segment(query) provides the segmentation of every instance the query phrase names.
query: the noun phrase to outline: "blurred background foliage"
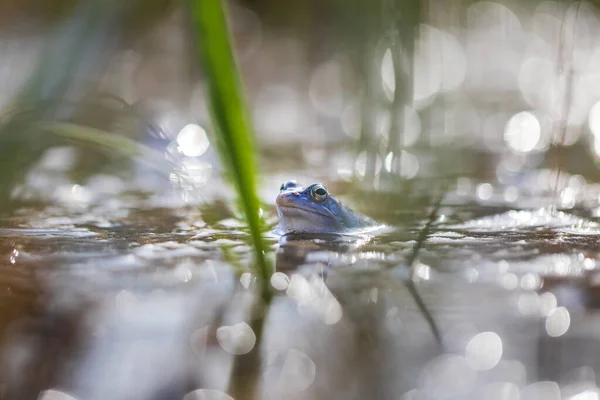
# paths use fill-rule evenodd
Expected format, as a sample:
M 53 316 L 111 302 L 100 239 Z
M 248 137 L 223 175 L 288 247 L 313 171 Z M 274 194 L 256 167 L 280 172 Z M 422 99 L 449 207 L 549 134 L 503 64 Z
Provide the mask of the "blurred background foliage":
M 386 191 L 398 191 L 415 180 L 428 177 L 461 177 L 464 186 L 512 203 L 526 187 L 557 193 L 559 205 L 569 207 L 582 182 L 597 179 L 596 161 L 600 148 L 600 75 L 597 70 L 600 52 L 595 42 L 599 28 L 598 2 L 548 1 L 450 1 L 338 0 L 283 3 L 278 1 L 248 0 L 229 3 L 229 15 L 237 57 L 249 103 L 263 170 L 270 172 L 261 185 L 262 201 L 269 202 L 281 176 L 316 177 L 330 182 L 349 181 Z M 31 1 L 0 1 L 2 59 L 0 104 L 4 109 L 1 142 L 0 195 L 4 202 L 45 197 L 26 181 L 26 174 L 50 146 L 65 144 L 19 124 L 42 120 L 69 122 L 124 135 L 162 154 L 176 168 L 170 180 L 193 191 L 218 175 L 219 166 L 211 145 L 212 132 L 204 92 L 205 75 L 197 59 L 190 10 L 185 1 L 63 1 L 51 2 Z M 99 170 L 131 177 L 131 167 L 125 160 L 115 165 L 114 154 L 89 149 L 75 154 L 70 174 L 80 184 Z M 482 180 L 503 185 L 501 193 L 476 184 Z M 593 184 L 585 189 L 600 191 Z

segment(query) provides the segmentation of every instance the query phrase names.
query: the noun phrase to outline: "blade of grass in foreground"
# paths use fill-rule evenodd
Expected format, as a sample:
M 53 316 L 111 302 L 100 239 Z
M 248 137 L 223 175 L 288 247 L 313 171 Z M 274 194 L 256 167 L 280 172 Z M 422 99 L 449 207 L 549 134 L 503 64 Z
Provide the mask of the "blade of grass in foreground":
M 241 83 L 230 41 L 223 3 L 219 0 L 190 0 L 192 13 L 200 59 L 205 73 L 209 104 L 216 146 L 229 178 L 236 190 L 240 207 L 243 211 L 249 228 L 256 259 L 256 270 L 263 303 L 252 308 L 250 324 L 256 336 L 256 346 L 249 353 L 235 357 L 231 371 L 228 392 L 237 400 L 245 398 L 257 398 L 261 366 L 261 343 L 265 312 L 268 308 L 272 296 L 269 286 L 269 282 L 272 271 L 271 267 L 265 258 L 267 248 L 262 236 L 264 224 L 259 214 L 259 201 L 256 191 L 256 179 L 257 173 L 254 157 L 255 151 L 252 132 L 245 103 L 242 94 Z
M 271 269 L 264 256 L 266 248 L 262 235 L 264 224 L 259 213 L 260 202 L 256 190 L 257 171 L 254 158 L 255 150 L 252 130 L 242 92 L 239 75 L 233 54 L 223 8 L 220 0 L 191 0 L 193 15 L 197 36 L 200 57 L 206 77 L 212 123 L 215 133 L 214 138 L 217 149 L 231 181 L 237 191 L 239 203 L 247 221 L 256 254 L 257 272 L 263 283 L 270 279 Z M 263 291 L 263 296 L 268 299 L 270 291 Z

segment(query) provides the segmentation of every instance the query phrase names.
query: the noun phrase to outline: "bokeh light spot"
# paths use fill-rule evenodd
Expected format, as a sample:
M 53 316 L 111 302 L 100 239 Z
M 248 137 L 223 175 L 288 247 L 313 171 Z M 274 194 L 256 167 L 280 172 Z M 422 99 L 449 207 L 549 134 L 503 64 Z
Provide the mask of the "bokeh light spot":
M 270 281 L 272 286 L 277 290 L 287 290 L 290 280 L 288 276 L 284 273 L 280 272 L 275 272 L 271 277 Z
M 514 151 L 524 153 L 532 151 L 540 141 L 541 135 L 541 126 L 539 121 L 535 115 L 529 112 L 525 111 L 512 116 L 505 126 L 504 135 L 505 140 L 507 143 Z
M 217 339 L 221 347 L 228 352 L 237 355 L 249 353 L 254 348 L 256 341 L 256 337 L 254 332 L 250 326 L 244 322 L 242 322 L 232 326 L 223 326 L 218 328 L 216 334 Z
M 472 368 L 478 370 L 488 370 L 496 366 L 502 357 L 503 347 L 501 338 L 495 332 L 483 332 L 474 336 L 467 345 L 465 358 L 468 365 Z
M 600 101 L 595 103 L 591 109 L 589 113 L 588 120 L 588 125 L 590 130 L 595 137 L 600 137 Z
M 381 67 L 381 73 L 384 86 L 384 89 L 387 89 L 385 93 L 391 99 L 396 87 L 395 78 L 395 73 L 391 50 L 387 49 L 384 54 Z
M 316 376 L 316 365 L 308 355 L 296 349 L 290 349 L 284 362 L 281 371 L 278 382 L 278 386 L 286 393 L 298 393 L 304 391 L 310 387 L 314 381 Z
M 564 335 L 568 330 L 570 326 L 570 315 L 568 310 L 564 307 L 558 307 L 549 313 L 545 323 L 545 327 L 548 335 L 552 337 L 558 337 Z
M 525 387 L 521 391 L 521 399 L 534 400 L 561 400 L 561 394 L 559 385 L 553 381 L 539 381 Z
M 201 126 L 194 124 L 188 124 L 177 134 L 177 144 L 179 149 L 185 156 L 194 157 L 200 156 L 206 152 L 210 144 L 205 130 Z

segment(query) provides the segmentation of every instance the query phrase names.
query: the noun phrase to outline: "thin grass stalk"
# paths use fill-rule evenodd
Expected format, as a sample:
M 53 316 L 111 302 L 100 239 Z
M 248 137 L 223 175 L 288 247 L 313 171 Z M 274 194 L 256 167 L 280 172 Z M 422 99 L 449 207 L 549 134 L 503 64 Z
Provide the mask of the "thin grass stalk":
M 214 132 L 214 141 L 231 183 L 236 189 L 239 205 L 246 219 L 255 253 L 255 262 L 259 288 L 263 302 L 253 306 L 250 317 L 250 325 L 257 338 L 257 345 L 249 353 L 234 357 L 228 391 L 236 400 L 244 398 L 257 398 L 261 368 L 261 347 L 264 318 L 272 297 L 268 282 L 272 273 L 272 267 L 265 258 L 267 248 L 262 235 L 265 226 L 260 214 L 260 202 L 256 191 L 257 171 L 255 160 L 255 148 L 253 132 L 249 121 L 247 108 L 242 92 L 241 81 L 233 53 L 224 5 L 220 0 L 189 0 L 196 34 L 199 58 L 205 74 L 209 108 Z
M 263 283 L 269 281 L 272 268 L 265 258 L 267 247 L 262 236 L 265 224 L 260 216 L 260 204 L 256 189 L 257 171 L 255 160 L 255 148 L 253 132 L 249 121 L 247 109 L 242 93 L 241 82 L 232 50 L 223 4 L 218 0 L 191 0 L 192 15 L 196 30 L 200 60 L 205 73 L 209 102 L 209 107 L 214 133 L 213 138 L 220 156 L 224 164 L 230 181 L 235 188 L 238 195 L 238 201 L 247 222 L 256 256 L 257 273 Z M 271 295 L 269 290 L 262 289 L 263 300 L 268 300 Z

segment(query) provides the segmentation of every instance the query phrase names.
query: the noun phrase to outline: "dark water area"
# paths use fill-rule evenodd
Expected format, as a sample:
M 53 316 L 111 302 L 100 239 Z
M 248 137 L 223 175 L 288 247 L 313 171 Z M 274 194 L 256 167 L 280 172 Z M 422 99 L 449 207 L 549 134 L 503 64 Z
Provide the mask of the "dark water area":
M 597 399 L 596 372 L 600 371 L 597 262 L 600 230 L 593 209 L 557 210 L 549 208 L 527 209 L 480 200 L 475 193 L 458 195 L 453 185 L 441 199 L 421 197 L 405 200 L 403 209 L 381 208 L 380 204 L 391 204 L 393 195 L 373 195 L 370 205 L 361 202 L 364 192 L 348 190 L 348 201 L 387 224 L 385 228 L 367 234 L 318 236 L 267 234 L 276 270 L 270 282 L 276 293 L 266 318 L 263 342 L 262 397 L 266 399 Z M 107 218 L 106 205 L 89 206 L 85 211 L 59 206 L 23 209 L 2 221 L 0 251 L 3 255 L 0 272 L 1 392 L 4 399 L 223 399 L 233 355 L 248 352 L 256 345 L 256 337 L 246 320 L 251 297 L 255 296 L 256 278 L 250 269 L 252 254 L 243 225 L 226 213 L 223 203 L 204 207 L 211 222 L 207 224 L 193 207 L 130 208 L 120 218 Z M 440 344 L 418 302 L 422 301 L 440 333 Z

